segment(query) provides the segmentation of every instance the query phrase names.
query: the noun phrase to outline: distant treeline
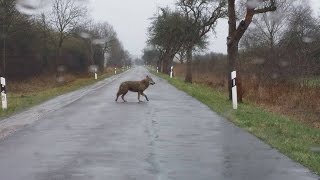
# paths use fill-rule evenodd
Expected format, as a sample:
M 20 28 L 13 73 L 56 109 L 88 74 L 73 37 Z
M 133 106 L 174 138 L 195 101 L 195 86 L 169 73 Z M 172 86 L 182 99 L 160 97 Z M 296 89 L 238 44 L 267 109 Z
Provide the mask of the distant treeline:
M 108 66 L 122 66 L 131 64 L 131 58 L 129 53 L 124 48 L 118 38 L 116 33 L 111 25 L 106 22 L 97 23 L 90 19 L 88 14 L 87 5 L 76 0 L 58 0 L 44 1 L 46 8 L 33 7 L 32 4 L 23 4 L 24 1 L 10 0 L 1 0 L 0 3 L 0 41 L 0 73 L 8 77 L 17 78 L 29 77 L 43 73 L 56 73 L 63 71 L 78 73 L 88 72 L 89 67 L 97 67 L 96 69 L 102 71 Z

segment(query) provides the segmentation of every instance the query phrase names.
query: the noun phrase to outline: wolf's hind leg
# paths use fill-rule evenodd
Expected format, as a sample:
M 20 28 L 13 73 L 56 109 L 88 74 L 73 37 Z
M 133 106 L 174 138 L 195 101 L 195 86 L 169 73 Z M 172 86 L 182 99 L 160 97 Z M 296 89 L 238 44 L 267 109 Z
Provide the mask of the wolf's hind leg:
M 123 93 L 121 97 L 123 101 L 123 102 L 127 102 L 124 98 L 124 97 L 127 93 L 128 91 L 124 93 Z
M 117 96 L 115 100 L 117 103 L 118 97 L 122 94 L 118 92 L 116 96 Z

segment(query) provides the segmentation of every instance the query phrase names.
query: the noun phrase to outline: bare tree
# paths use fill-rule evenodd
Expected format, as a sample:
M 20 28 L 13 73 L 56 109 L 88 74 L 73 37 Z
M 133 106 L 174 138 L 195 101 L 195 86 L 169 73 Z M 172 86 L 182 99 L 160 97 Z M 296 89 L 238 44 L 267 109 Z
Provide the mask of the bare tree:
M 214 27 L 218 19 L 224 17 L 226 14 L 226 10 L 225 8 L 226 4 L 226 0 L 213 0 L 209 1 L 203 0 L 181 0 L 178 2 L 178 6 L 183 14 L 186 18 L 186 23 L 187 21 L 184 37 L 183 47 L 186 52 L 187 66 L 187 70 L 186 74 L 185 81 L 186 82 L 192 83 L 192 52 L 197 44 L 200 48 L 204 48 L 206 44 L 205 41 L 207 33 Z
M 292 10 L 294 0 L 278 0 L 276 6 L 277 4 L 277 11 L 273 12 L 267 12 L 262 14 L 253 20 L 253 22 L 255 26 L 261 34 L 263 38 L 262 41 L 267 42 L 267 45 L 268 43 L 270 49 L 273 49 L 276 43 L 278 43 L 286 27 L 288 18 L 290 13 Z
M 53 3 L 52 13 L 53 17 L 52 23 L 58 32 L 57 50 L 56 65 L 58 65 L 58 59 L 60 58 L 61 54 L 61 50 L 63 43 L 65 39 L 69 34 L 70 30 L 79 22 L 80 18 L 85 16 L 87 12 L 87 7 L 82 4 L 76 0 L 54 0 Z
M 112 41 L 116 41 L 117 37 L 117 35 L 115 31 L 112 26 L 108 23 L 106 22 L 102 22 L 104 23 L 95 23 L 93 26 L 92 32 L 94 35 L 93 34 L 92 45 L 93 43 L 96 47 L 98 46 L 99 48 L 94 48 L 95 50 L 100 49 L 101 53 L 104 58 L 103 57 L 103 61 L 100 61 L 99 66 L 101 69 L 107 65 L 106 61 L 105 63 L 106 58 L 106 54 L 110 54 L 111 52 Z M 128 56 L 125 57 L 129 57 L 129 54 Z
M 289 20 L 288 27 L 280 43 L 281 47 L 285 49 L 282 52 L 284 58 L 285 57 L 290 64 L 290 72 L 287 73 L 293 76 L 309 76 L 313 72 L 317 71 L 318 67 L 316 62 L 312 63 L 313 61 L 310 56 L 314 50 L 320 46 L 320 32 L 319 19 L 313 17 L 312 10 L 311 6 L 307 3 L 303 2 L 294 7 L 290 16 L 289 15 Z
M 46 13 L 41 13 L 37 18 L 36 16 L 36 20 L 39 24 L 39 28 L 38 26 L 40 32 L 40 36 L 42 41 L 42 47 L 41 51 L 42 59 L 42 66 L 45 67 L 48 65 L 48 61 L 49 49 L 48 45 L 49 41 L 53 39 L 52 35 L 51 37 L 50 35 L 50 31 L 51 31 Z
M 151 65 L 156 65 L 157 67 L 157 63 L 159 59 L 160 52 L 156 49 L 153 47 L 148 47 L 144 49 L 143 50 L 143 54 L 142 59 L 145 65 L 146 64 Z
M 256 58 L 260 58 L 261 61 L 255 63 L 259 64 L 260 70 L 256 72 L 258 79 L 258 86 L 262 82 L 262 78 L 265 80 L 272 80 L 281 73 L 281 65 L 279 59 L 280 54 L 279 43 L 284 34 L 287 30 L 290 14 L 292 13 L 293 9 L 294 0 L 277 0 L 277 11 L 273 12 L 267 12 L 262 14 L 258 14 L 253 20 L 253 24 L 248 28 L 241 41 L 241 48 L 245 48 L 246 52 L 250 55 Z
M 100 40 L 101 44 L 103 48 L 103 53 L 105 53 L 110 52 L 111 48 L 111 43 L 117 39 L 117 34 L 114 29 L 109 23 L 105 22 L 104 23 L 100 23 L 96 24 L 96 28 L 99 35 L 101 39 Z
M 185 19 L 180 12 L 172 11 L 168 8 L 161 8 L 162 14 L 156 16 L 152 22 L 151 26 L 149 29 L 149 36 L 148 43 L 156 48 L 160 52 L 159 57 L 158 66 L 160 67 L 160 71 L 164 73 L 170 73 L 170 67 L 173 61 L 175 55 L 181 48 L 183 41 L 184 35 L 184 31 L 186 31 L 186 23 Z
M 235 0 L 228 0 L 228 15 L 229 31 L 227 39 L 228 64 L 229 67 L 227 76 L 228 82 L 230 78 L 230 72 L 238 69 L 237 66 L 238 60 L 238 56 L 239 42 L 242 37 L 252 22 L 254 15 L 268 12 L 276 10 L 276 0 L 247 0 L 245 10 L 246 8 L 244 19 L 240 21 L 237 27 L 237 21 L 235 4 Z M 243 94 L 241 83 L 241 77 L 238 72 L 238 99 L 241 103 Z M 229 96 L 230 100 L 232 98 L 231 89 L 231 83 L 228 84 Z

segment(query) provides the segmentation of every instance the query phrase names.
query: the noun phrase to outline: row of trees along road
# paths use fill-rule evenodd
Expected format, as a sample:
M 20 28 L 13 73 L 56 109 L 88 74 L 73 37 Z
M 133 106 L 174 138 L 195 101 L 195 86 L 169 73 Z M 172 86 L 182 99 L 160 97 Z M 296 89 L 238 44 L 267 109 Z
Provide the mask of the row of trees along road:
M 71 0 L 49 0 L 39 1 L 38 4 L 27 1 L 9 0 L 0 0 L 0 26 L 1 50 L 0 73 L 10 78 L 21 78 L 28 77 L 43 73 L 59 73 L 59 71 L 67 70 L 70 72 L 85 73 L 91 65 L 96 65 L 101 72 L 107 65 L 116 66 L 131 65 L 131 56 L 123 47 L 117 36 L 112 26 L 106 22 L 101 22 L 97 23 L 90 19 L 87 5 L 85 1 Z
M 158 58 L 151 58 L 145 59 L 146 63 L 155 63 L 160 67 L 161 72 L 168 73 L 173 60 L 176 55 L 181 58 L 185 58 L 187 62 L 187 69 L 185 81 L 191 83 L 192 81 L 192 52 L 196 50 L 203 50 L 207 45 L 208 32 L 213 31 L 219 18 L 228 18 L 228 24 L 227 50 L 228 54 L 228 68 L 227 79 L 230 80 L 230 72 L 234 70 L 238 70 L 238 62 L 239 42 L 252 22 L 255 15 L 277 10 L 277 0 L 252 0 L 240 1 L 236 4 L 236 0 L 178 0 L 174 10 L 170 10 L 169 8 L 161 8 L 161 13 L 153 18 L 153 20 L 149 29 L 149 46 L 144 50 L 145 54 L 144 59 L 154 52 L 153 54 L 158 54 Z M 238 73 L 238 87 L 239 101 L 242 101 L 242 90 L 240 73 Z M 231 97 L 231 83 L 228 88 Z

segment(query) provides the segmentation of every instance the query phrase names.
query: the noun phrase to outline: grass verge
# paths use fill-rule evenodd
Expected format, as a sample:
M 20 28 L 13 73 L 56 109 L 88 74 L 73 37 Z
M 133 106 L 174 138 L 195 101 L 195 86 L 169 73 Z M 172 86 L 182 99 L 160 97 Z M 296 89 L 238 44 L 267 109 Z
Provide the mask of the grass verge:
M 209 107 L 214 111 L 225 117 L 238 126 L 245 129 L 265 142 L 278 150 L 284 154 L 308 168 L 320 176 L 320 152 L 315 151 L 313 147 L 320 148 L 320 129 L 313 128 L 284 116 L 268 112 L 263 109 L 247 103 L 238 104 L 238 110 L 233 110 L 232 107 L 231 102 L 227 100 L 228 98 L 227 94 L 223 93 L 205 85 L 183 83 L 185 82 L 181 79 L 177 78 L 170 79 L 168 75 L 158 74 L 153 72 L 154 74 L 167 80 L 171 84 L 207 105 Z
M 53 87 L 47 86 L 49 87 L 41 87 L 39 90 L 27 92 L 11 92 L 9 91 L 7 95 L 8 101 L 8 109 L 4 111 L 5 110 L 0 110 L 0 118 L 4 118 L 9 116 L 15 113 L 26 109 L 30 107 L 41 103 L 45 101 L 66 93 L 71 92 L 86 86 L 93 84 L 97 82 L 113 75 L 113 73 L 109 72 L 110 73 L 105 73 L 99 76 L 98 80 L 94 80 L 93 77 L 79 77 L 74 80 L 74 81 L 66 83 L 63 85 Z

